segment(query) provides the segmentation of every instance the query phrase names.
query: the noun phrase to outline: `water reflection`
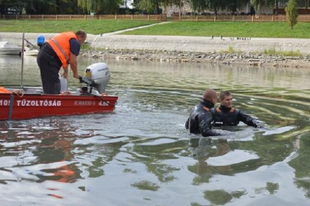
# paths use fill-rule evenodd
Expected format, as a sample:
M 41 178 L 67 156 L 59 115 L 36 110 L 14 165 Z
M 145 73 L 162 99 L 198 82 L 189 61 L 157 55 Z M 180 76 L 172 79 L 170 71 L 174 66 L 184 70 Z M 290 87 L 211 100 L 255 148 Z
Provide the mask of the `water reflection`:
M 71 134 L 76 128 L 69 127 L 65 122 L 57 121 L 53 119 L 47 120 L 42 121 L 34 120 L 20 124 L 17 122 L 11 122 L 3 123 L 1 131 L 3 139 L 2 149 L 7 156 L 12 152 L 16 161 L 12 161 L 12 165 L 8 165 L 10 166 L 15 176 L 17 182 L 25 179 L 40 182 L 48 180 L 53 180 L 63 182 L 68 182 L 75 181 L 78 176 L 78 171 L 71 162 L 73 158 L 72 149 L 74 149 L 72 144 L 74 141 Z
M 193 180 L 193 185 L 200 185 L 206 183 L 212 183 L 212 178 L 216 178 L 215 175 L 235 176 L 250 172 L 254 173 L 262 167 L 284 161 L 290 156 L 295 153 L 296 149 L 290 141 L 284 140 L 279 142 L 271 139 L 260 138 L 253 141 L 229 141 L 225 139 L 221 139 L 213 141 L 207 138 L 192 138 L 190 142 L 192 155 L 198 161 L 193 165 L 188 167 L 188 170 L 198 175 Z M 248 195 L 248 190 L 242 187 L 239 189 L 230 190 L 220 189 L 208 189 L 204 191 L 204 198 L 208 200 L 210 203 L 218 205 L 223 205 L 227 203 L 236 201 L 242 197 Z M 268 192 L 269 195 L 278 193 L 282 189 L 279 182 L 269 182 L 267 181 L 265 186 L 255 189 L 257 194 Z M 242 181 L 238 183 L 242 185 Z M 271 202 L 275 203 L 278 201 L 273 201 Z
M 1 198 L 4 205 L 21 205 L 40 204 L 44 201 L 45 205 L 213 205 L 309 205 L 310 201 L 309 168 L 306 160 L 310 158 L 309 125 L 309 69 L 277 68 L 236 67 L 213 65 L 115 61 L 107 60 L 112 76 L 107 92 L 120 96 L 114 113 L 66 117 L 55 117 L 22 121 L 0 122 L 0 180 Z M 234 105 L 264 122 L 266 129 L 251 128 L 244 125 L 219 131 L 223 134 L 220 139 L 191 139 L 184 127 L 189 111 L 197 102 L 206 87 L 212 87 L 219 91 L 230 90 L 235 98 Z M 0 60 L 0 85 L 7 86 L 20 85 L 20 60 L 17 56 L 12 59 Z M 26 60 L 24 84 L 32 86 L 40 85 L 39 74 L 35 61 Z M 80 61 L 80 75 L 88 65 L 100 60 L 87 60 Z M 70 88 L 75 89 L 80 85 L 70 78 Z

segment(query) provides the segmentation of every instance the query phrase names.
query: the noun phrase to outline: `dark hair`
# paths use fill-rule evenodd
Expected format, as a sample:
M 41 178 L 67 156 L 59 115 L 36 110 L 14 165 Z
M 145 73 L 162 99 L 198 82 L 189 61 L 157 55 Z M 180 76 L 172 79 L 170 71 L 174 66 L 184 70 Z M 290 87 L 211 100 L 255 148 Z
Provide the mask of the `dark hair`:
M 86 39 L 87 35 L 85 31 L 81 30 L 80 30 L 76 32 L 75 31 L 76 36 L 79 36 Z
M 226 96 L 230 96 L 232 94 L 228 91 L 222 91 L 220 94 L 219 98 L 221 99 L 219 100 L 224 100 Z

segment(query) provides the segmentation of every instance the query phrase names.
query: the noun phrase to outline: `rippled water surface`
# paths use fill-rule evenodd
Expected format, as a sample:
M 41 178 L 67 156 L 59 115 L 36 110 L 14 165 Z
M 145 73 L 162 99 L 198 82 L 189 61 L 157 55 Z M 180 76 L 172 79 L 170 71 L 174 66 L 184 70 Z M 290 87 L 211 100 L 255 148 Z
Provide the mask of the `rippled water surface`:
M 20 121 L 0 122 L 0 188 L 1 206 L 33 205 L 100 206 L 104 205 L 127 206 L 221 205 L 296 205 L 301 206 L 310 204 L 310 134 L 309 130 L 310 70 L 294 68 L 262 68 L 245 66 L 230 66 L 203 64 L 185 64 L 123 61 L 107 60 L 112 75 L 107 92 L 120 97 L 114 113 L 36 119 Z M 198 142 L 190 139 L 188 132 L 184 128 L 184 124 L 192 107 L 199 102 L 203 91 L 210 86 L 218 91 L 230 90 L 234 98 L 234 106 L 259 119 L 266 125 L 266 129 L 255 129 L 241 124 L 237 127 L 219 131 L 224 135 L 220 138 L 202 139 Z M 21 84 L 21 58 L 12 56 L 0 56 L 0 86 L 14 87 Z M 22 85 L 27 86 L 40 86 L 39 70 L 33 57 L 24 58 Z M 88 65 L 102 60 L 80 59 L 80 75 Z M 79 84 L 71 78 L 70 89 L 76 90 Z

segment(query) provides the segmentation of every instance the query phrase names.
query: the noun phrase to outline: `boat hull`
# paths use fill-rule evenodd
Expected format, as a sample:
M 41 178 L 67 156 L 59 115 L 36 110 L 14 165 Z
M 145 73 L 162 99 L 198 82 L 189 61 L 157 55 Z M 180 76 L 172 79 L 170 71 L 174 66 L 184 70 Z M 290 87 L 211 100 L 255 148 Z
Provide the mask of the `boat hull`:
M 27 56 L 38 56 L 39 51 L 37 50 L 28 50 L 24 52 L 24 55 Z
M 98 113 L 113 112 L 118 98 L 117 96 L 103 96 L 89 95 L 85 96 L 81 95 L 57 95 L 35 94 L 28 94 L 20 95 L 13 93 L 0 93 L 0 121 L 11 120 L 17 120 L 37 118 L 53 116 L 76 115 L 88 114 L 93 113 Z
M 5 48 L 7 49 L 0 49 L 0 55 L 20 55 L 22 51 L 20 51 L 22 50 L 17 48 L 17 49 L 12 48 L 14 49 L 9 49 Z
M 22 51 L 22 48 L 18 46 L 8 43 L 10 42 L 4 41 L 0 41 L 0 55 L 20 55 Z

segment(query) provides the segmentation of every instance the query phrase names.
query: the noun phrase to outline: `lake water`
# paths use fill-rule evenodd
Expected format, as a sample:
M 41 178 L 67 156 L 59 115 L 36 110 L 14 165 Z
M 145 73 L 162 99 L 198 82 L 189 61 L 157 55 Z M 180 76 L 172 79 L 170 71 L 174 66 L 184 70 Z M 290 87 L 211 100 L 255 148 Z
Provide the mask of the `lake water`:
M 310 128 L 309 110 L 310 90 L 310 69 L 284 68 L 273 68 L 201 64 L 178 64 L 170 63 L 83 59 L 79 59 L 81 76 L 86 67 L 94 62 L 104 61 L 108 64 L 112 76 L 106 92 L 120 97 L 114 113 L 77 116 L 44 118 L 20 121 L 0 122 L 0 189 L 1 206 L 23 205 L 66 206 L 100 206 L 104 205 L 123 206 L 158 206 L 247 205 L 256 206 L 295 205 L 302 206 L 310 204 Z M 217 130 L 224 135 L 207 142 L 205 138 L 199 143 L 190 140 L 190 136 L 184 127 L 190 109 L 199 102 L 204 90 L 210 87 L 218 91 L 230 90 L 234 98 L 234 106 L 259 119 L 265 124 L 266 129 L 256 129 L 242 124 L 228 130 Z M 0 85 L 10 87 L 21 85 L 21 58 L 12 56 L 0 56 Z M 23 69 L 23 86 L 40 86 L 39 70 L 34 57 L 25 57 Z M 76 90 L 79 85 L 77 81 L 70 78 L 69 83 L 70 89 Z

